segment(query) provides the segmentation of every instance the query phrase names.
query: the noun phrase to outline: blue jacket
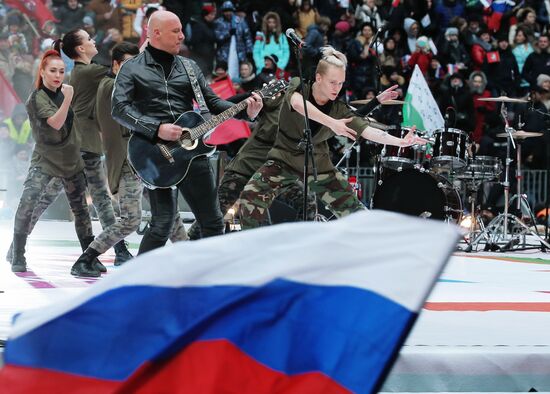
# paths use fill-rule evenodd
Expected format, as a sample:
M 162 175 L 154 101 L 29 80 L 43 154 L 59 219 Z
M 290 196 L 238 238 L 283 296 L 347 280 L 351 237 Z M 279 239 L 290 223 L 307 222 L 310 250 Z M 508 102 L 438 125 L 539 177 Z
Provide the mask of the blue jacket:
M 236 15 L 233 15 L 231 21 L 227 21 L 224 17 L 217 18 L 214 22 L 214 31 L 218 47 L 217 49 L 216 60 L 227 62 L 229 57 L 229 50 L 231 39 L 230 31 L 233 26 L 235 28 L 235 32 L 237 47 L 237 53 L 239 61 L 241 62 L 246 60 L 248 54 L 252 54 L 253 50 L 253 44 L 249 28 L 246 22 Z
M 264 56 L 275 54 L 279 60 L 277 64 L 278 68 L 284 70 L 288 64 L 290 53 L 287 37 L 283 34 L 280 35 L 278 44 L 276 41 L 274 35 L 271 35 L 269 44 L 267 44 L 265 36 L 263 32 L 258 32 L 255 39 L 253 55 L 258 74 L 263 69 L 264 65 Z

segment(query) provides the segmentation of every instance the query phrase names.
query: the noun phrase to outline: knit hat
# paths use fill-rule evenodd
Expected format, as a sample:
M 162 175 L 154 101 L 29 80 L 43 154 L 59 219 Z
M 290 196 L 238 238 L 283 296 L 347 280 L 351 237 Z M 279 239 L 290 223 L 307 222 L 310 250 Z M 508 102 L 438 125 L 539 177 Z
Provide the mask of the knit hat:
M 90 16 L 85 16 L 82 21 L 85 27 L 86 26 L 94 26 L 94 22 L 92 17 Z
M 268 59 L 272 61 L 276 66 L 277 64 L 279 59 L 277 58 L 279 57 L 274 54 L 270 54 L 272 55 L 268 55 L 264 56 L 264 59 Z
M 216 9 L 214 5 L 204 5 L 201 10 L 203 15 L 207 15 L 211 13 L 216 11 Z
M 457 35 L 458 37 L 458 29 L 455 27 L 448 27 L 445 32 L 445 36 Z
M 547 81 L 550 81 L 550 76 L 546 74 L 539 74 L 537 78 L 537 84 L 538 86 L 542 86 L 543 83 Z
M 235 11 L 235 8 L 232 2 L 228 0 L 229 1 L 224 1 L 221 8 L 222 11 Z
M 349 22 L 345 21 L 340 21 L 335 24 L 335 29 L 340 31 L 343 33 L 347 33 L 351 28 Z

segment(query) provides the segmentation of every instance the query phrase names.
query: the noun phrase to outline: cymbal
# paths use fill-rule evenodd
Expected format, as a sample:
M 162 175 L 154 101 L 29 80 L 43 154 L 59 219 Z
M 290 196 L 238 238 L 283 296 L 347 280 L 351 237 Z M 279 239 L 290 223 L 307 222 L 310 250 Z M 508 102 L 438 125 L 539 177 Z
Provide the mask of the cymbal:
M 400 100 L 388 100 L 381 104 L 384 105 L 401 105 L 405 103 L 404 101 Z M 350 104 L 355 105 L 369 104 L 368 103 L 373 100 L 371 99 L 365 99 L 361 100 L 355 100 L 350 102 Z
M 389 128 L 389 126 L 384 124 L 377 121 L 373 118 L 369 117 L 363 118 L 368 122 L 369 126 L 380 129 L 381 130 L 387 131 Z
M 478 101 L 495 102 L 519 103 L 525 103 L 529 102 L 529 100 L 521 98 L 512 98 L 505 96 L 501 96 L 499 97 L 478 98 L 477 99 Z
M 541 136 L 544 134 L 541 132 L 531 132 L 520 130 L 519 130 L 512 132 L 513 139 L 522 139 Z M 504 138 L 508 137 L 508 133 L 504 132 L 505 133 L 499 133 L 498 132 L 497 137 L 504 137 Z

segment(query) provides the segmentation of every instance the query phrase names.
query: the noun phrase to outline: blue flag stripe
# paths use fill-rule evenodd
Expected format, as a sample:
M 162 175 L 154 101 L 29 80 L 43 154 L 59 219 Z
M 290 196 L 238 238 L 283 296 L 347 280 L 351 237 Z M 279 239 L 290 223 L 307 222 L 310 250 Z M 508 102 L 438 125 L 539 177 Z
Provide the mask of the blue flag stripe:
M 9 341 L 5 354 L 5 362 L 17 365 L 49 369 L 103 379 L 126 380 L 143 362 L 160 360 L 178 352 L 187 345 L 195 341 L 214 339 L 227 339 L 253 358 L 269 367 L 290 375 L 318 370 L 351 390 L 365 393 L 376 384 L 376 379 L 402 334 L 403 329 L 414 315 L 404 307 L 373 292 L 351 287 L 310 285 L 279 279 L 260 287 L 240 286 L 224 286 L 172 288 L 148 286 L 135 286 L 116 288 L 94 298 L 72 311 L 47 323 L 39 329 Z M 51 342 L 51 337 L 63 332 L 63 341 Z

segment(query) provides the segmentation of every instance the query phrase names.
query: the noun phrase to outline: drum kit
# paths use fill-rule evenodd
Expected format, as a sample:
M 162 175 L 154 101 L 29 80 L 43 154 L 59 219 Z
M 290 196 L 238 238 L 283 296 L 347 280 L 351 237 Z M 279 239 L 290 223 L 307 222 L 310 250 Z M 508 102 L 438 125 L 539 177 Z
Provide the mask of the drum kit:
M 460 185 L 464 188 L 464 195 L 470 205 L 469 209 L 471 216 L 469 232 L 464 238 L 466 244 L 465 251 L 469 252 L 477 249 L 482 241 L 485 245 L 485 250 L 508 250 L 521 244 L 526 247 L 526 235 L 530 234 L 538 240 L 543 247 L 550 249 L 550 245 L 519 218 L 509 213 L 508 205 L 516 199 L 518 211 L 523 207 L 531 212 L 526 197 L 521 194 L 521 141 L 526 138 L 541 136 L 542 133 L 530 132 L 514 129 L 508 125 L 506 107 L 504 103 L 527 103 L 527 100 L 502 96 L 501 97 L 481 98 L 477 100 L 503 103 L 501 112 L 505 122 L 505 132 L 496 136 L 507 138 L 507 155 L 504 165 L 499 157 L 475 155 L 475 146 L 465 131 L 455 128 L 447 127 L 428 133 L 416 130 L 420 136 L 430 141 L 427 145 L 421 146 L 400 147 L 385 145 L 379 149 L 374 165 L 376 186 L 371 199 L 371 208 L 389 210 L 426 218 L 439 219 L 451 223 L 460 224 L 465 212 L 462 201 Z M 478 192 L 484 185 L 498 182 L 504 170 L 504 179 L 501 183 L 504 188 L 504 213 L 497 216 L 485 226 L 480 213 L 480 209 L 476 209 Z M 510 198 L 510 165 L 513 161 L 510 156 L 510 146 L 516 147 L 517 141 L 516 158 L 517 195 Z M 387 126 L 366 118 L 372 126 L 385 130 L 392 136 L 403 138 L 412 128 L 399 126 Z M 363 100 L 351 104 L 363 104 Z M 398 102 L 385 105 L 395 105 L 403 103 Z

